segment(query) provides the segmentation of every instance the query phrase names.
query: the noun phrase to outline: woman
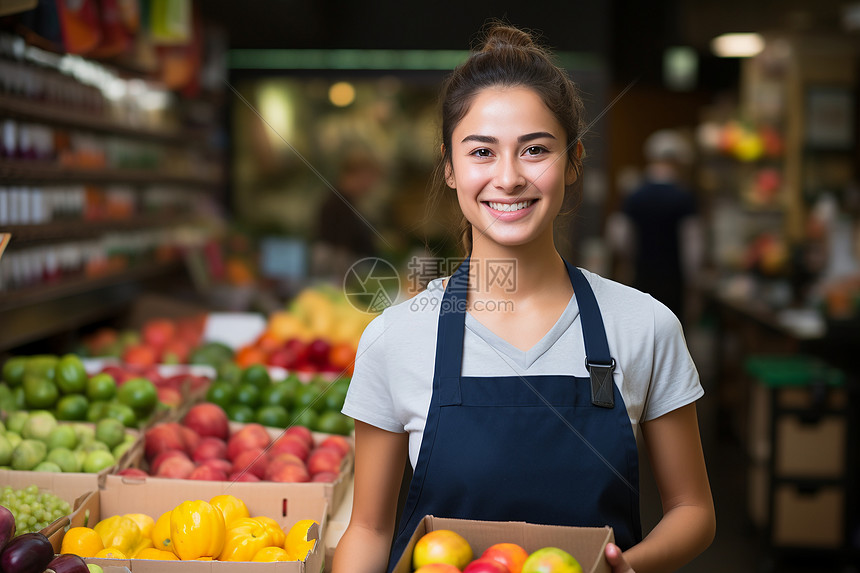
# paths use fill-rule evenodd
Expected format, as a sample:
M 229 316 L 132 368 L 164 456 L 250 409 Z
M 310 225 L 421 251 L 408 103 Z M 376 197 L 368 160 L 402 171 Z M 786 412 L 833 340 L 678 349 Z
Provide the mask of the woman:
M 333 573 L 379 572 L 394 566 L 417 523 L 426 513 L 445 517 L 585 526 L 612 525 L 618 545 L 608 544 L 605 554 L 614 571 L 673 571 L 705 549 L 714 537 L 714 510 L 698 432 L 695 404 L 703 392 L 677 320 L 667 308 L 647 295 L 572 266 L 560 257 L 553 242 L 553 224 L 566 194 L 581 172 L 581 102 L 571 81 L 523 31 L 498 24 L 490 29 L 483 47 L 453 72 L 443 89 L 441 176 L 456 194 L 466 222 L 467 258 L 448 279 L 432 281 L 425 292 L 382 313 L 364 331 L 344 412 L 356 419 L 355 493 L 351 521 L 336 550 Z M 647 448 L 663 503 L 664 517 L 643 541 L 639 521 L 637 442 Z M 398 530 L 394 531 L 399 486 L 407 455 L 415 471 Z

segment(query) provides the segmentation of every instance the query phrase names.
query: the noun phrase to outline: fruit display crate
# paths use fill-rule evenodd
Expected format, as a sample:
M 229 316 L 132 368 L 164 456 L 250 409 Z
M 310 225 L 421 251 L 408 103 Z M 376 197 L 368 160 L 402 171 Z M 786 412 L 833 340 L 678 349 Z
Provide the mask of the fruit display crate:
M 580 564 L 584 573 L 610 573 L 611 569 L 604 556 L 605 544 L 615 541 L 612 527 L 577 527 L 540 525 L 521 522 L 496 522 L 443 518 L 427 515 L 419 523 L 392 573 L 410 573 L 412 569 L 412 557 L 415 546 L 419 539 L 427 533 L 437 530 L 451 530 L 465 538 L 475 555 L 480 555 L 489 547 L 498 543 L 516 543 L 530 553 L 544 547 L 557 547 L 571 554 Z
M 305 495 L 291 486 L 300 484 L 207 482 L 180 480 L 149 480 L 125 483 L 120 480 L 108 482 L 103 489 L 92 492 L 83 499 L 69 518 L 69 527 L 92 526 L 100 520 L 110 516 L 131 513 L 143 513 L 156 519 L 163 513 L 188 500 L 208 500 L 217 495 L 229 494 L 244 501 L 251 515 L 260 515 L 272 518 L 287 532 L 298 520 L 311 519 L 319 523 L 319 527 L 312 529 L 312 536 L 319 541 L 303 561 L 290 561 L 270 563 L 203 561 L 164 561 L 140 559 L 114 559 L 86 558 L 85 562 L 98 564 L 104 568 L 108 566 L 126 567 L 132 573 L 317 573 L 323 570 L 325 553 L 321 540 L 327 524 L 327 504 L 324 498 Z M 67 528 L 59 528 L 49 538 L 55 547 L 60 546 Z

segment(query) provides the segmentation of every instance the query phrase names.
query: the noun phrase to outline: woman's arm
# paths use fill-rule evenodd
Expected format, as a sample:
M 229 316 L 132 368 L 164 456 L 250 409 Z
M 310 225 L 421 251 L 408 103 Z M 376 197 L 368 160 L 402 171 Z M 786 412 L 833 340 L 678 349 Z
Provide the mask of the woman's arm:
M 709 546 L 715 534 L 715 512 L 701 444 L 695 406 L 694 402 L 641 425 L 651 465 L 662 502 L 663 518 L 643 541 L 624 553 L 623 558 L 638 573 L 674 571 L 697 556 Z
M 408 450 L 408 434 L 389 432 L 356 420 L 355 429 L 355 487 L 352 511 L 349 524 L 336 548 L 333 563 L 332 573 L 378 573 L 386 569 L 394 530 L 398 497 Z

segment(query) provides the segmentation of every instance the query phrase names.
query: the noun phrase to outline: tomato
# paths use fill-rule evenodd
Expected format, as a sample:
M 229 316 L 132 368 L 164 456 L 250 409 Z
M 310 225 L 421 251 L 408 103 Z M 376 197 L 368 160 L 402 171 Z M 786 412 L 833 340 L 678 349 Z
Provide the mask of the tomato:
M 351 370 L 356 356 L 356 350 L 350 343 L 339 343 L 332 346 L 330 350 L 328 360 L 331 365 L 340 370 Z

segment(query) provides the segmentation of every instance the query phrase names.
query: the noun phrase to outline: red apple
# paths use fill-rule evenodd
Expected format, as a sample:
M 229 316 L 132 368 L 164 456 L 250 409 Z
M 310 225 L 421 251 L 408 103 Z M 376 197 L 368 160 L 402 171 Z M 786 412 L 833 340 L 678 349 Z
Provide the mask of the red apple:
M 231 482 L 257 482 L 262 481 L 257 476 L 250 472 L 233 472 L 228 476 L 227 480 Z
M 237 472 L 249 467 L 249 471 L 258 477 L 263 478 L 266 473 L 266 469 L 269 463 L 269 459 L 262 449 L 258 448 L 253 448 L 240 452 L 233 461 L 232 471 Z
M 153 460 L 158 453 L 168 450 L 178 450 L 185 451 L 186 446 L 178 423 L 174 422 L 156 425 L 145 432 L 145 453 L 147 460 Z
M 130 477 L 137 478 L 145 478 L 149 476 L 146 472 L 138 468 L 129 467 L 125 469 L 118 472 L 117 475 Z
M 274 475 L 280 472 L 281 468 L 286 465 L 299 465 L 306 469 L 305 463 L 297 456 L 287 453 L 281 453 L 269 460 L 269 461 L 265 476 L 260 476 L 268 480 Z
M 181 405 L 183 400 L 180 392 L 174 388 L 166 386 L 161 386 L 156 388 L 159 401 L 164 404 L 171 407 L 176 408 Z
M 248 424 L 228 439 L 227 458 L 233 461 L 241 452 L 252 449 L 265 449 L 269 444 L 270 439 L 264 428 L 257 424 Z M 257 430 L 262 430 L 262 434 Z
M 267 475 L 267 479 L 274 482 L 291 483 L 300 483 L 310 481 L 310 476 L 305 466 L 293 463 L 280 464 L 276 472 L 271 472 Z
M 338 451 L 330 448 L 316 448 L 310 454 L 307 461 L 308 470 L 312 475 L 321 472 L 330 472 L 339 473 L 341 464 L 342 457 Z
M 191 456 L 194 461 L 199 463 L 204 460 L 213 458 L 226 459 L 227 455 L 227 445 L 225 441 L 215 437 L 208 436 L 202 438 L 197 446 L 193 451 Z
M 193 480 L 214 481 L 226 481 L 227 477 L 227 473 L 219 469 L 214 468 L 209 465 L 200 465 L 191 472 L 187 479 Z
M 157 362 L 158 354 L 154 348 L 143 345 L 127 347 L 120 357 L 123 363 L 136 366 L 144 366 L 153 365 Z
M 211 436 L 225 441 L 229 436 L 229 421 L 227 415 L 221 407 L 211 403 L 201 403 L 192 407 L 185 416 L 182 423 L 187 427 L 192 429 L 202 437 Z
M 174 337 L 176 330 L 175 326 L 171 320 L 160 318 L 149 320 L 143 325 L 141 334 L 144 343 L 154 348 L 161 349 L 165 347 Z
M 324 472 L 319 472 L 313 475 L 311 481 L 316 482 L 332 483 L 338 480 L 339 475 L 333 472 L 322 471 Z
M 338 450 L 345 456 L 349 454 L 352 448 L 348 440 L 344 436 L 334 435 L 326 438 L 320 443 L 320 447 L 330 447 Z
M 510 571 L 505 565 L 494 559 L 481 557 L 472 561 L 463 569 L 463 573 L 510 573 Z
M 524 562 L 529 556 L 528 552 L 522 547 L 514 543 L 497 543 L 487 548 L 480 557 L 494 559 L 507 567 L 511 573 L 520 573 Z
M 269 450 L 270 455 L 274 457 L 278 454 L 283 453 L 287 453 L 295 455 L 305 461 L 310 453 L 310 449 L 304 440 L 300 437 L 296 435 L 283 435 L 274 442 Z
M 283 435 L 288 436 L 296 435 L 302 439 L 311 450 L 314 446 L 314 440 L 313 435 L 310 429 L 304 426 L 296 425 L 297 426 L 292 426 L 286 429 Z
M 326 340 L 321 338 L 317 338 L 308 345 L 307 352 L 307 361 L 317 367 L 322 367 L 327 365 L 331 348 L 331 344 Z
M 197 432 L 190 428 L 184 426 L 180 426 L 180 431 L 182 434 L 183 441 L 185 442 L 185 451 L 189 454 L 194 451 L 201 441 L 201 436 Z
M 184 450 L 167 450 L 158 454 L 150 463 L 150 473 L 153 475 L 157 473 L 162 463 L 168 459 L 175 457 L 178 457 L 186 459 L 190 461 L 190 459 Z
M 224 472 L 225 475 L 231 473 L 233 465 L 230 461 L 223 459 L 210 458 L 205 460 L 200 463 L 200 465 L 205 465 Z
M 195 469 L 194 463 L 186 457 L 174 456 L 163 461 L 160 465 L 156 474 L 157 477 L 184 479 L 188 478 Z

